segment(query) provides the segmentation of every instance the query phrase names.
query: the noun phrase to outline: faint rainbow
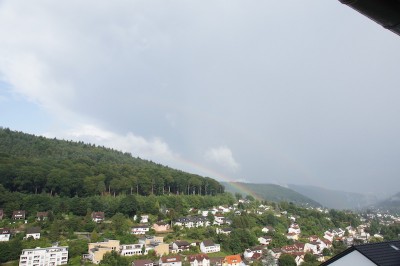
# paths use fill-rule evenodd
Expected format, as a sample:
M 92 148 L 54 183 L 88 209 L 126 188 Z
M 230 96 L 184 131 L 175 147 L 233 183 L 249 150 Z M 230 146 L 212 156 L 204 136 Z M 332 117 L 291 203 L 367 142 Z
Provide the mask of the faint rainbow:
M 228 182 L 234 187 L 242 194 L 246 195 L 250 195 L 254 197 L 255 199 L 259 200 L 263 200 L 259 195 L 241 183 L 233 181 L 231 178 L 225 175 L 220 173 L 213 169 L 205 167 L 205 166 L 200 164 L 193 161 L 188 160 L 181 157 L 175 157 L 175 161 L 176 160 L 187 165 L 189 165 L 194 168 L 201 171 L 202 173 L 207 175 L 208 177 L 218 179 L 221 181 Z

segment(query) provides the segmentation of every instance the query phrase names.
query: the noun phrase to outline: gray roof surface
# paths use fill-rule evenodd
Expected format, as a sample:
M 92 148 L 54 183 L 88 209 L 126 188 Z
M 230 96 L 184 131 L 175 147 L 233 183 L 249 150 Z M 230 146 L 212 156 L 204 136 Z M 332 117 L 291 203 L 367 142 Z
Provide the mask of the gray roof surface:
M 362 254 L 367 258 L 377 265 L 384 266 L 400 265 L 400 240 L 396 240 L 398 241 L 393 241 L 374 243 L 353 246 L 323 263 L 320 265 L 329 265 L 335 261 L 343 257 L 356 250 Z

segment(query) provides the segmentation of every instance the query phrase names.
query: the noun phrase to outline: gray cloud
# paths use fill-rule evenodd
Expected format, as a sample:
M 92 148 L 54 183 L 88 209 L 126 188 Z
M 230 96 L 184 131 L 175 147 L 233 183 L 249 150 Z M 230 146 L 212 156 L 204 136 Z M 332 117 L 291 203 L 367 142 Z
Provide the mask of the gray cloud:
M 85 1 L 50 2 L 46 1 L 13 1 L 0 2 L 0 71 L 2 80 L 11 85 L 13 90 L 47 110 L 63 127 L 47 134 L 74 132 L 79 136 L 115 147 L 125 146 L 172 166 L 207 174 L 218 172 L 231 178 L 256 182 L 305 183 L 352 191 L 381 192 L 394 192 L 399 185 L 399 109 L 400 92 L 397 88 L 398 37 L 336 1 L 224 1 L 115 1 L 111 2 Z M 239 165 L 234 173 L 224 166 L 218 166 L 204 157 L 205 147 L 227 147 L 233 152 L 231 166 Z M 90 128 L 98 132 L 108 132 L 107 139 L 99 140 Z M 182 158 L 204 167 L 186 166 Z M 201 168 L 213 169 L 205 173 Z

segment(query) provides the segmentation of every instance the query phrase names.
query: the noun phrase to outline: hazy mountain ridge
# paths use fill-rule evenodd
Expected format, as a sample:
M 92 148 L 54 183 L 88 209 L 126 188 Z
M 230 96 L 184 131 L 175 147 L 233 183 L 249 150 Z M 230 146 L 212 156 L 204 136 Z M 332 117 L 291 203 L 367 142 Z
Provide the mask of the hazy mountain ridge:
M 257 184 L 253 183 L 231 182 L 221 182 L 222 185 L 225 186 L 225 191 L 233 193 L 239 193 L 245 196 L 251 194 L 252 196 L 256 196 L 262 199 L 270 201 L 277 202 L 283 201 L 292 202 L 299 205 L 308 205 L 317 207 L 322 205 L 316 201 L 293 190 L 288 188 L 273 184 Z
M 348 192 L 328 189 L 315 186 L 305 185 L 299 185 L 290 184 L 288 187 L 299 193 L 308 197 L 322 204 L 324 207 L 338 209 L 359 209 L 367 207 L 375 204 L 378 202 L 378 198 L 374 195 L 368 195 L 360 193 L 352 192 Z
M 399 192 L 394 195 L 376 204 L 376 207 L 380 209 L 383 209 L 400 211 L 400 192 Z

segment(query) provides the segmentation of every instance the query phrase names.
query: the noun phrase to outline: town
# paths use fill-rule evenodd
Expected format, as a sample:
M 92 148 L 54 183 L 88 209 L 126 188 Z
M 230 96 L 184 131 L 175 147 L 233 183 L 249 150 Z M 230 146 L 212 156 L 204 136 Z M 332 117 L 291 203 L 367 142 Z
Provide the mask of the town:
M 256 200 L 251 196 L 236 194 L 235 202 L 230 205 L 221 205 L 206 209 L 196 209 L 190 206 L 184 211 L 185 215 L 170 219 L 175 210 L 161 206 L 156 214 L 137 214 L 131 217 L 118 213 L 108 218 L 102 210 L 92 211 L 83 217 L 65 214 L 56 214 L 49 211 L 38 212 L 34 214 L 21 210 L 15 210 L 9 214 L 0 209 L 0 258 L 5 262 L 10 261 L 11 265 L 38 265 L 91 265 L 176 266 L 187 265 L 196 266 L 283 265 L 318 265 L 352 245 L 398 239 L 400 232 L 400 216 L 392 214 L 369 211 L 357 214 L 350 212 L 311 207 L 300 207 L 288 202 L 275 203 Z M 19 254 L 15 254 L 15 246 L 18 242 L 23 248 Z

